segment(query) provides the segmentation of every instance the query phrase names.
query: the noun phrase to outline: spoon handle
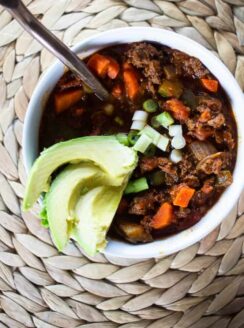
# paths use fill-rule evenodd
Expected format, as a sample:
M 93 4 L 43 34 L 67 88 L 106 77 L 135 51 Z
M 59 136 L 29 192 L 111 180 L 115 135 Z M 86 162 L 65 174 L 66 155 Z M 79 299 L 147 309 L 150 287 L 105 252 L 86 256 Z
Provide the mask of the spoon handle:
M 53 54 L 63 63 L 74 72 L 79 75 L 83 82 L 89 86 L 95 93 L 99 98 L 103 100 L 108 98 L 108 93 L 106 90 L 97 79 L 91 72 L 77 55 L 73 52 L 61 41 L 42 24 L 37 20 L 20 0 L 0 0 L 0 4 L 4 6 L 10 13 L 20 24 L 27 31 L 46 48 Z

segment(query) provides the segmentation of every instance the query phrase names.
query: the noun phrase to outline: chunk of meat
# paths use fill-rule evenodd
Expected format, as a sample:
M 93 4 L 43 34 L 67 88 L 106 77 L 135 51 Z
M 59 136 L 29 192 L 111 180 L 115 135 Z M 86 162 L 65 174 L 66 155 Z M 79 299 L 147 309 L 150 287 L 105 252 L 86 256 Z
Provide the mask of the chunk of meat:
M 163 106 L 165 110 L 169 111 L 176 120 L 178 120 L 183 123 L 184 122 L 189 118 L 190 108 L 184 105 L 183 102 L 175 98 L 173 98 L 171 99 L 166 101 Z
M 201 141 L 204 141 L 210 137 L 214 135 L 214 131 L 213 127 L 211 127 L 202 123 L 201 122 L 198 118 L 193 118 L 195 119 L 188 119 L 186 122 L 186 123 L 188 130 L 188 135 L 192 136 Z
M 58 91 L 63 92 L 61 91 L 65 91 L 69 89 L 79 88 L 83 87 L 83 83 L 81 79 L 73 74 L 74 73 L 66 72 L 58 82 L 56 87 Z
M 214 192 L 215 179 L 213 177 L 205 180 L 203 185 L 202 188 L 195 193 L 192 200 L 192 206 L 201 206 L 205 204 L 212 196 Z
M 188 153 L 186 153 L 183 157 L 182 161 L 178 163 L 178 168 L 179 168 L 178 172 L 181 179 L 183 179 L 190 174 L 189 173 L 193 175 L 197 175 L 196 172 L 196 163 L 195 159 L 192 154 Z
M 129 205 L 127 200 L 124 198 L 122 198 L 120 202 L 116 213 L 120 215 L 125 214 L 127 212 L 128 208 Z
M 141 242 L 143 243 L 152 241 L 152 237 L 150 233 L 146 231 L 143 225 L 138 223 L 131 222 L 126 220 L 122 220 L 117 223 L 117 231 L 126 239 L 132 243 L 136 243 Z
M 158 161 L 159 163 L 158 157 L 144 157 L 140 159 L 139 163 L 140 169 L 142 174 L 152 171 L 158 167 Z
M 174 49 L 167 49 L 168 55 L 169 53 L 171 63 L 175 65 L 177 72 L 177 74 L 182 75 L 187 77 L 198 78 L 203 78 L 207 76 L 210 73 L 206 67 L 202 64 L 200 60 L 194 57 L 191 57 L 186 54 Z
M 185 184 L 186 183 L 189 187 L 195 188 L 199 187 L 200 183 L 199 179 L 196 175 L 190 174 L 189 174 L 185 176 L 183 180 Z
M 205 111 L 207 109 L 212 113 L 219 113 L 222 109 L 222 103 L 220 99 L 212 97 L 209 97 L 207 94 L 206 96 L 202 96 L 198 97 L 198 102 L 197 111 L 201 112 L 201 113 Z
M 158 167 L 164 172 L 170 175 L 175 177 L 176 181 L 177 179 L 177 173 L 176 166 L 167 158 L 159 157 L 158 160 Z
M 144 76 L 148 78 L 148 82 L 155 84 L 160 84 L 162 75 L 162 67 L 160 59 L 162 57 L 162 53 L 153 46 L 143 42 L 138 43 L 131 44 L 126 54 L 127 59 L 129 63 L 130 63 L 137 68 L 141 69 Z
M 214 154 L 213 154 L 206 157 L 198 163 L 197 168 L 197 170 L 202 172 L 208 175 L 213 174 L 214 174 L 218 175 L 221 170 L 227 166 L 228 166 L 229 162 L 228 155 L 224 152 L 219 152 Z
M 129 206 L 129 214 L 140 215 L 145 215 L 149 213 L 151 211 L 155 210 L 155 208 L 158 204 L 163 202 L 166 198 L 166 196 L 163 191 L 159 191 L 155 189 L 154 189 L 144 193 L 143 195 L 139 196 L 133 198 Z
M 225 118 L 223 114 L 221 113 L 219 113 L 219 114 L 210 120 L 208 121 L 208 125 L 213 127 L 213 128 L 217 129 L 221 127 L 225 124 Z

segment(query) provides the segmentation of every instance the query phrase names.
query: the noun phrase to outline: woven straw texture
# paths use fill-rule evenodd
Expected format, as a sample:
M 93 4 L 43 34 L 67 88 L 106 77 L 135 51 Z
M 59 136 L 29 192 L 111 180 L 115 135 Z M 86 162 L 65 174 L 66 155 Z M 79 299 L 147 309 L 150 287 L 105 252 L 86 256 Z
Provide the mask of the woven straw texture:
M 20 328 L 25 327 L 39 327 L 43 328 L 60 327 L 112 328 L 116 327 L 131 328 L 184 328 L 189 327 L 194 328 L 217 327 L 244 328 L 244 193 L 232 211 L 220 226 L 202 241 L 178 253 L 163 259 L 154 259 L 140 262 L 132 260 L 118 259 L 101 255 L 91 258 L 84 256 L 77 245 L 70 244 L 62 254 L 58 254 L 51 241 L 48 230 L 42 228 L 36 215 L 39 209 L 36 207 L 33 213 L 21 213 L 20 207 L 26 176 L 23 166 L 21 147 L 23 124 L 29 99 L 41 74 L 49 67 L 54 58 L 35 41 L 0 7 L 0 274 L 0 327 Z M 49 28 L 61 39 L 70 46 L 91 35 L 107 29 L 126 26 L 151 26 L 170 29 L 198 41 L 219 56 L 235 76 L 243 90 L 244 88 L 244 0 L 175 0 L 169 1 L 153 0 L 82 0 L 24 0 L 25 4 Z

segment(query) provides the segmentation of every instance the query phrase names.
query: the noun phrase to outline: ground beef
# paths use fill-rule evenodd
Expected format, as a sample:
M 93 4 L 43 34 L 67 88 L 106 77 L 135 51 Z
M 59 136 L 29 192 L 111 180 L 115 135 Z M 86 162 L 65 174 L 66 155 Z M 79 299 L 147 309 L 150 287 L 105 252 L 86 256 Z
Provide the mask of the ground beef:
M 219 152 L 212 155 L 210 155 L 205 158 L 199 162 L 197 166 L 197 170 L 202 172 L 208 175 L 214 174 L 218 175 L 220 171 L 224 169 L 229 167 L 231 163 L 231 159 L 229 153 L 223 152 Z
M 219 113 L 222 109 L 222 104 L 221 100 L 216 98 L 210 97 L 209 96 L 204 94 L 203 96 L 198 97 L 198 102 L 197 111 L 202 112 L 206 110 L 207 109 L 209 109 L 211 113 Z
M 159 169 L 160 169 L 164 172 L 169 175 L 176 181 L 178 180 L 178 177 L 176 168 L 174 164 L 167 158 L 159 157 L 158 160 L 158 165 Z
M 183 180 L 189 187 L 194 188 L 198 188 L 200 184 L 199 178 L 195 175 L 191 174 L 189 174 L 185 176 Z
M 178 75 L 182 75 L 188 77 L 202 78 L 207 76 L 210 73 L 207 68 L 205 68 L 203 64 L 197 58 L 191 57 L 177 50 L 169 49 L 167 49 L 167 53 L 169 54 L 171 63 L 175 65 L 176 69 Z
M 214 192 L 215 178 L 211 177 L 213 178 L 206 179 L 201 189 L 196 192 L 195 193 L 191 201 L 191 203 L 193 207 L 200 206 L 204 205 L 212 196 Z
M 139 164 L 142 175 L 143 174 L 147 172 L 149 172 L 157 168 L 158 166 L 158 157 L 144 157 L 140 159 Z
M 183 179 L 187 176 L 189 175 L 189 171 L 192 175 L 195 175 L 196 173 L 196 162 L 193 155 L 189 153 L 186 153 L 183 157 L 182 161 L 180 163 L 179 161 L 178 168 L 179 168 L 178 172 L 181 179 Z
M 162 53 L 153 46 L 143 42 L 138 43 L 133 43 L 130 47 L 126 54 L 127 61 L 137 68 L 141 69 L 143 74 L 148 80 L 150 87 L 150 83 L 156 84 L 160 84 L 162 77 L 162 66 L 161 61 Z
M 217 129 L 221 127 L 225 124 L 225 118 L 223 114 L 221 113 L 219 113 L 219 114 L 207 122 L 207 124 L 215 129 Z
M 142 195 L 133 198 L 129 206 L 129 214 L 140 215 L 145 215 L 149 213 L 157 208 L 159 204 L 163 203 L 166 199 L 167 198 L 164 192 L 161 190 L 152 189 L 152 190 L 146 192 Z
M 192 211 L 188 208 L 184 208 L 180 207 L 178 209 L 174 211 L 174 213 L 176 217 L 176 218 L 180 219 L 184 219 L 188 217 L 191 212 Z

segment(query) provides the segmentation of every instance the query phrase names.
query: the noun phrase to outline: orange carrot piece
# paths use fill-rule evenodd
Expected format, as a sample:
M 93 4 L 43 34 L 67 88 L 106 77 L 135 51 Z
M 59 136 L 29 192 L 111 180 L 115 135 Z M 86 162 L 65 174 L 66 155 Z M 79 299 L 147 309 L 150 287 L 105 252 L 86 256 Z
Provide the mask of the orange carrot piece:
M 201 79 L 201 82 L 202 84 L 208 91 L 216 93 L 218 89 L 218 82 L 217 80 L 205 79 Z
M 117 61 L 110 57 L 109 58 L 107 58 L 111 61 L 110 62 L 108 66 L 107 73 L 107 74 L 109 78 L 114 79 L 118 76 L 120 69 L 120 67 Z
M 179 206 L 184 208 L 188 207 L 188 205 L 195 192 L 195 189 L 191 188 L 186 185 L 187 186 L 182 186 L 178 191 L 175 196 L 173 203 L 175 206 Z
M 183 122 L 187 120 L 189 117 L 189 108 L 184 105 L 183 102 L 175 98 L 173 98 L 171 99 L 166 101 L 165 103 L 165 107 L 168 111 L 172 112 L 173 117 L 178 120 Z
M 132 100 L 136 97 L 139 92 L 140 87 L 139 84 L 136 71 L 135 70 L 131 65 L 126 63 L 124 66 L 123 77 L 125 85 L 126 94 L 129 99 Z
M 116 99 L 120 99 L 122 97 L 123 89 L 122 91 L 122 86 L 119 84 L 117 84 L 113 87 L 112 92 L 113 97 L 118 98 Z
M 99 76 L 103 78 L 106 76 L 108 69 L 109 63 L 110 65 L 110 60 L 106 57 L 102 55 L 98 54 L 95 54 L 91 56 L 87 63 L 87 66 L 95 73 Z
M 173 207 L 170 203 L 166 202 L 164 203 L 163 203 L 155 215 L 154 215 L 152 220 L 151 225 L 154 229 L 161 229 L 171 224 L 171 223 L 174 218 Z
M 55 93 L 55 97 L 54 101 L 55 105 L 55 110 L 58 114 L 68 109 L 80 100 L 83 94 L 83 91 L 81 90 L 71 90 L 56 94 Z

